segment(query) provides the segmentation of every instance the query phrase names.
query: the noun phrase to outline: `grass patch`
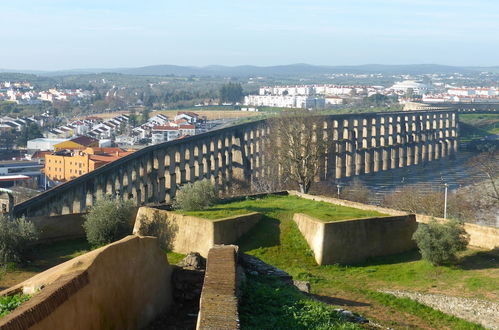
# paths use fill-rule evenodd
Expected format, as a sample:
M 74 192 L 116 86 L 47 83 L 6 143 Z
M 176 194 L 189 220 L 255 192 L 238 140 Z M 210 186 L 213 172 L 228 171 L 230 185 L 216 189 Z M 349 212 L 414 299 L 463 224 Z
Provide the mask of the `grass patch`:
M 14 294 L 16 295 L 6 296 L 0 297 L 0 317 L 2 317 L 8 314 L 12 311 L 31 298 L 31 295 L 21 294 Z
M 344 321 L 338 313 L 334 311 L 332 307 L 328 305 L 309 298 L 291 286 L 285 285 L 279 281 L 270 277 L 256 276 L 249 276 L 243 288 L 243 293 L 239 307 L 241 329 L 301 329 L 305 330 L 310 329 L 362 329 L 358 325 Z
M 186 254 L 176 253 L 171 251 L 167 251 L 169 252 L 166 252 L 167 258 L 170 265 L 174 265 L 181 261 L 181 260 L 185 258 Z
M 270 195 L 262 198 L 248 199 L 241 201 L 232 202 L 217 204 L 202 211 L 175 211 L 182 214 L 214 220 L 254 212 L 258 212 L 266 214 L 286 214 L 291 216 L 295 213 L 304 213 L 308 215 L 324 221 L 333 221 L 376 216 L 386 216 L 376 211 L 369 211 L 322 202 L 314 201 L 294 196 Z
M 6 288 L 23 281 L 39 273 L 66 261 L 83 254 L 91 250 L 90 246 L 85 239 L 74 239 L 36 246 L 28 257 L 28 262 L 21 264 L 8 264 L 0 279 L 0 288 Z

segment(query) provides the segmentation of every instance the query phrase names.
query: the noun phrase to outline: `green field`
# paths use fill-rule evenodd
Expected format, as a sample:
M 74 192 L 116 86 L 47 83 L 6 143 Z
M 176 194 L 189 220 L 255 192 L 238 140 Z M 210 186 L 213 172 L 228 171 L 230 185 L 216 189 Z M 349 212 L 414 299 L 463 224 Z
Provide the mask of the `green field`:
M 491 135 L 499 134 L 499 114 L 460 114 L 459 119 L 461 124 L 460 129 L 460 135 L 462 139 L 466 140 L 480 138 Z
M 182 214 L 194 216 L 213 220 L 254 212 L 258 212 L 270 215 L 277 216 L 277 214 L 285 214 L 292 217 L 293 213 L 303 213 L 311 216 L 323 221 L 334 221 L 379 216 L 386 216 L 378 212 L 362 210 L 323 202 L 319 202 L 306 199 L 295 196 L 287 196 L 271 195 L 261 198 L 257 198 L 247 199 L 240 201 L 218 204 L 202 211 L 176 211 Z

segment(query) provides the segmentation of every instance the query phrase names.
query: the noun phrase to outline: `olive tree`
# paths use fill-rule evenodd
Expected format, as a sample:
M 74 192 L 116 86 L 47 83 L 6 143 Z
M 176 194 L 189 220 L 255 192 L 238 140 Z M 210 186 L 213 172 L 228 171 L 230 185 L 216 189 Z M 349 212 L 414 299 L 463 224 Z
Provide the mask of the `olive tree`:
M 0 214 L 0 264 L 4 264 L 10 262 L 18 262 L 22 260 L 28 250 L 30 244 L 36 240 L 38 236 L 37 230 L 32 222 L 26 220 L 25 217 L 14 219 L 9 216 L 4 214 Z
M 426 224 L 419 224 L 417 229 L 413 236 L 420 251 L 423 258 L 435 265 L 440 265 L 446 262 L 455 260 L 457 252 L 465 250 L 469 241 L 469 236 L 464 229 L 463 225 L 456 221 L 450 221 L 442 223 L 433 220 Z
M 102 246 L 111 243 L 128 235 L 131 234 L 132 230 L 131 218 L 133 213 L 133 205 L 130 201 L 117 200 L 109 196 L 105 196 L 104 198 L 97 201 L 95 206 L 93 206 L 85 217 L 84 227 L 88 242 L 94 246 Z

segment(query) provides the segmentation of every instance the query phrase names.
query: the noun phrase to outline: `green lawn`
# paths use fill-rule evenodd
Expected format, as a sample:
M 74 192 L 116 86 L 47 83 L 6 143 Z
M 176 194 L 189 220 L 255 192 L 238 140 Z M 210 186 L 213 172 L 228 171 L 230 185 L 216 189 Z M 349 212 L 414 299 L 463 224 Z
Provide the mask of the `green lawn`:
M 286 214 L 292 217 L 293 213 L 303 213 L 324 221 L 333 221 L 360 218 L 379 216 L 387 216 L 375 211 L 369 211 L 322 202 L 313 201 L 295 196 L 270 195 L 265 197 L 248 199 L 240 201 L 218 204 L 202 211 L 176 211 L 183 214 L 214 220 L 232 216 L 244 214 L 252 212 L 258 212 L 277 216 L 277 214 Z
M 312 252 L 292 219 L 293 212 L 303 212 L 302 208 L 305 201 L 295 197 L 272 196 L 267 199 L 232 203 L 225 206 L 245 205 L 244 210 L 263 212 L 264 216 L 261 222 L 238 242 L 240 249 L 288 272 L 296 279 L 310 281 L 314 295 L 365 300 L 376 306 L 383 306 L 403 315 L 408 313 L 419 322 L 419 326 L 428 326 L 436 328 L 471 329 L 481 327 L 444 314 L 410 300 L 397 298 L 377 291 L 385 289 L 395 289 L 446 294 L 450 295 L 495 300 L 499 299 L 499 252 L 468 251 L 464 254 L 457 265 L 436 267 L 421 259 L 417 251 L 386 257 L 374 258 L 361 265 L 349 266 L 332 265 L 326 266 L 317 266 Z M 329 212 L 317 207 L 310 211 L 315 216 Z M 341 213 L 332 219 L 344 218 L 347 214 Z M 379 315 L 378 311 L 370 316 L 376 319 Z M 342 212 L 346 210 L 337 209 Z

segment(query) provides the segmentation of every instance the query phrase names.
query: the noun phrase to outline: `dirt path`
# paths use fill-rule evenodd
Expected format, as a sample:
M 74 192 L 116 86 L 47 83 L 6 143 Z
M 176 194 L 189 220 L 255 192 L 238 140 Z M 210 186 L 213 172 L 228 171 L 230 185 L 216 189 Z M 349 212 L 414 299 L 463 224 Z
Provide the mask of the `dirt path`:
M 320 295 L 311 295 L 313 298 L 332 305 L 337 305 L 360 315 L 377 324 L 380 328 L 389 329 L 435 329 L 429 324 L 424 320 L 416 316 L 409 313 L 405 313 L 383 305 L 375 301 L 369 299 L 362 295 L 347 291 L 328 289 L 322 289 Z

